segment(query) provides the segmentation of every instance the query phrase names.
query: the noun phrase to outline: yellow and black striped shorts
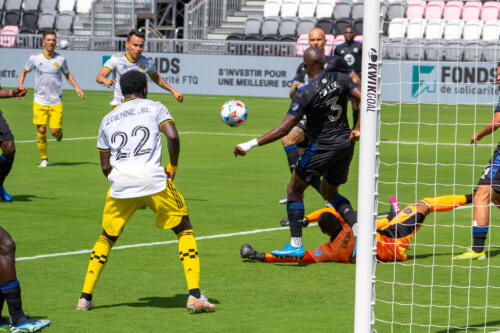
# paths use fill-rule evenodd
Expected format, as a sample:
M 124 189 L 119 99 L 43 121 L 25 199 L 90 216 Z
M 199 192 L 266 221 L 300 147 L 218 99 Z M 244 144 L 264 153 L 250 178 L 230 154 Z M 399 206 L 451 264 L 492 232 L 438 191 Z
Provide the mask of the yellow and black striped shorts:
M 140 207 L 147 205 L 150 209 L 156 213 L 156 226 L 161 229 L 170 229 L 176 227 L 181 221 L 182 217 L 188 215 L 188 211 L 183 197 L 178 191 L 172 182 L 169 179 L 165 189 L 158 193 L 142 197 L 122 199 L 115 198 L 111 198 L 108 190 L 103 213 L 102 225 L 105 232 L 111 236 L 119 236 L 127 222 Z

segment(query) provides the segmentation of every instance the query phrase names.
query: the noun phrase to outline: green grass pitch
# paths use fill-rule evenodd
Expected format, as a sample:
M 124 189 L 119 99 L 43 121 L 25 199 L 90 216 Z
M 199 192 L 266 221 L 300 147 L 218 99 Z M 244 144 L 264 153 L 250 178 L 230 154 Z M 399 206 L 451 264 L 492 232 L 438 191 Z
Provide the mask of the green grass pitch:
M 239 256 L 240 244 L 249 243 L 259 250 L 279 248 L 290 237 L 287 229 L 198 240 L 201 263 L 201 287 L 218 307 L 216 313 L 193 315 L 185 311 L 186 288 L 182 267 L 178 259 L 176 243 L 114 250 L 94 293 L 97 308 L 89 312 L 75 312 L 89 257 L 87 253 L 17 261 L 17 272 L 22 286 L 24 308 L 32 317 L 52 319 L 52 325 L 46 332 L 325 332 L 348 332 L 353 330 L 355 265 L 328 263 L 311 265 L 269 264 L 243 261 Z M 101 230 L 101 212 L 108 185 L 100 170 L 95 138 L 100 121 L 109 110 L 110 92 L 88 92 L 84 102 L 71 91 L 64 91 L 64 141 L 49 141 L 49 168 L 38 169 L 39 157 L 35 142 L 35 128 L 31 121 L 32 92 L 22 100 L 0 100 L 0 107 L 16 138 L 16 161 L 4 187 L 14 196 L 14 203 L 0 203 L 0 224 L 10 232 L 17 245 L 17 258 L 23 258 L 91 249 Z M 263 133 L 280 122 L 288 107 L 289 99 L 241 98 L 249 108 L 249 120 L 241 128 L 229 128 L 220 121 L 218 111 L 223 102 L 233 97 L 187 95 L 181 105 L 168 95 L 151 94 L 150 98 L 164 102 L 172 112 L 181 135 L 181 157 L 175 183 L 186 200 L 197 237 L 227 234 L 279 227 L 279 220 L 286 216 L 285 207 L 277 205 L 290 178 L 281 143 L 256 148 L 243 158 L 234 158 L 231 151 L 235 145 Z M 470 243 L 471 208 L 429 216 L 408 252 L 409 258 L 405 265 L 377 264 L 377 278 L 386 282 L 377 283 L 376 327 L 380 333 L 391 331 L 390 322 L 415 324 L 393 326 L 394 332 L 447 331 L 438 327 L 500 326 L 500 311 L 490 308 L 486 314 L 484 309 L 487 292 L 489 306 L 499 306 L 498 282 L 500 259 L 498 247 L 491 247 L 491 261 L 452 266 L 451 255 L 463 251 L 452 243 L 465 246 Z M 396 193 L 403 203 L 411 203 L 417 198 L 442 194 L 470 192 L 492 150 L 484 145 L 474 149 L 466 145 L 474 129 L 470 126 L 450 126 L 446 123 L 472 124 L 475 114 L 464 107 L 459 109 L 431 106 L 420 106 L 420 115 L 430 123 L 438 122 L 443 126 L 413 125 L 419 119 L 416 106 L 384 106 L 382 113 L 380 195 L 379 212 L 387 211 L 387 196 Z M 176 240 L 173 232 L 156 230 L 152 212 L 140 209 L 126 227 L 116 246 L 153 243 Z M 349 182 L 341 187 L 341 192 L 357 205 L 358 154 L 351 164 Z M 304 230 L 305 248 L 312 248 L 328 240 L 314 226 Z M 394 145 L 390 142 L 402 140 L 457 142 L 465 146 Z M 305 200 L 306 212 L 322 207 L 322 200 L 314 190 L 307 190 Z M 491 107 L 478 108 L 476 122 L 486 123 L 491 116 Z M 498 231 L 491 230 L 488 243 L 498 246 Z M 394 163 L 399 160 L 406 162 L 397 169 Z M 407 286 L 413 277 L 419 285 Z M 494 288 L 484 289 L 487 279 Z M 493 220 L 500 215 L 493 210 Z M 449 308 L 450 301 L 459 308 Z M 169 161 L 165 150 L 165 164 Z

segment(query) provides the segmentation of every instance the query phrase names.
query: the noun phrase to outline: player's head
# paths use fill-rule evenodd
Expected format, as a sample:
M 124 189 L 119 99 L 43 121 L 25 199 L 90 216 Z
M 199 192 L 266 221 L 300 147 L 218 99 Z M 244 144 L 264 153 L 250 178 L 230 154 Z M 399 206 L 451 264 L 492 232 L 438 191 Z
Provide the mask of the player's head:
M 145 36 L 145 34 L 139 30 L 133 29 L 128 33 L 127 38 L 126 44 L 127 52 L 128 56 L 134 61 L 138 60 L 142 53 L 144 48 Z
M 335 215 L 329 212 L 325 212 L 321 214 L 320 215 L 318 219 L 318 225 L 319 225 L 322 232 L 328 235 L 333 238 L 336 238 L 342 229 L 342 227 Z
M 304 61 L 304 66 L 309 76 L 316 76 L 313 74 L 323 71 L 324 66 L 325 62 L 325 57 L 323 51 L 319 47 L 312 46 L 305 50 L 303 57 Z
M 120 81 L 120 87 L 123 95 L 126 99 L 133 97 L 147 98 L 147 79 L 145 74 L 137 70 L 130 70 L 121 76 Z
M 317 47 L 322 50 L 324 50 L 326 41 L 325 39 L 325 35 L 324 31 L 320 28 L 313 28 L 309 33 L 309 46 L 313 46 Z
M 352 42 L 354 39 L 354 30 L 352 26 L 346 26 L 344 30 L 344 37 L 346 42 Z
M 44 31 L 42 35 L 42 44 L 44 47 L 46 51 L 53 52 L 55 48 L 57 43 L 56 36 L 56 32 L 52 30 L 47 30 L 49 31 Z

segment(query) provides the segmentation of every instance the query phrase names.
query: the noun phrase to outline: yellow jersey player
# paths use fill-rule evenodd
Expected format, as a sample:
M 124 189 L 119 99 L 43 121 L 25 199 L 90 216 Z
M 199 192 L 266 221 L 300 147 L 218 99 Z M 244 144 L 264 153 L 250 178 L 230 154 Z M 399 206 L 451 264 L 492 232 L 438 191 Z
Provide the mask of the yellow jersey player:
M 115 107 L 124 100 L 120 85 L 121 76 L 125 73 L 131 70 L 139 70 L 145 73 L 159 86 L 168 91 L 170 91 L 179 102 L 183 102 L 183 95 L 170 86 L 157 72 L 156 68 L 151 58 L 147 58 L 142 55 L 144 47 L 145 37 L 144 33 L 134 29 L 128 35 L 126 43 L 126 53 L 117 53 L 107 60 L 101 69 L 96 78 L 97 83 L 103 84 L 109 88 L 114 84 L 114 94 L 113 99 L 110 104 Z M 111 73 L 113 73 L 113 78 L 106 78 Z
M 44 31 L 42 43 L 45 49 L 40 53 L 30 56 L 29 60 L 21 72 L 18 82 L 18 88 L 23 89 L 24 81 L 27 73 L 34 69 L 36 70 L 35 79 L 35 88 L 33 108 L 34 117 L 33 122 L 37 127 L 37 146 L 40 154 L 41 160 L 39 167 L 47 167 L 48 163 L 46 129 L 47 121 L 50 128 L 51 134 L 55 137 L 57 141 L 61 141 L 63 136 L 62 129 L 62 73 L 66 77 L 68 81 L 75 89 L 77 95 L 84 99 L 84 93 L 79 87 L 75 79 L 69 71 L 65 57 L 54 51 L 57 43 L 55 31 Z
M 147 93 L 147 77 L 139 71 L 133 70 L 126 73 L 121 77 L 120 86 L 125 98 L 120 105 L 105 116 L 101 123 L 98 139 L 102 171 L 109 181 L 110 187 L 105 203 L 102 220 L 103 230 L 93 248 L 81 295 L 77 305 L 77 310 L 91 310 L 94 306 L 92 295 L 97 281 L 109 257 L 111 249 L 128 221 L 138 208 L 146 205 L 156 213 L 156 226 L 161 229 L 171 229 L 177 234 L 179 256 L 183 265 L 189 293 L 187 309 L 194 312 L 213 312 L 215 308 L 199 290 L 200 266 L 197 246 L 184 199 L 172 182 L 177 169 L 180 146 L 179 138 L 173 119 L 165 106 L 160 103 L 146 99 Z M 161 154 L 162 148 L 160 131 L 166 136 L 167 140 L 170 162 L 165 170 L 161 164 Z

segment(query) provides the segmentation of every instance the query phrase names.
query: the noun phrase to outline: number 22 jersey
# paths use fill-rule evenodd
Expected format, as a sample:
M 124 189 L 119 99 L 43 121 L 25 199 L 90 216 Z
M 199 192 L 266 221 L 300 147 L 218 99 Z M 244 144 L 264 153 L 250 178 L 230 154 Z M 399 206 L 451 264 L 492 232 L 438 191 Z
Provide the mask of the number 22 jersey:
M 100 126 L 97 147 L 100 151 L 111 152 L 111 161 L 112 170 L 108 177 L 110 185 L 110 197 L 115 198 L 132 198 L 155 194 L 165 189 L 167 178 L 165 171 L 161 163 L 162 151 L 160 127 L 166 122 L 174 121 L 167 108 L 161 103 L 146 99 L 134 98 L 123 101 L 120 105 L 105 116 L 102 121 Z

